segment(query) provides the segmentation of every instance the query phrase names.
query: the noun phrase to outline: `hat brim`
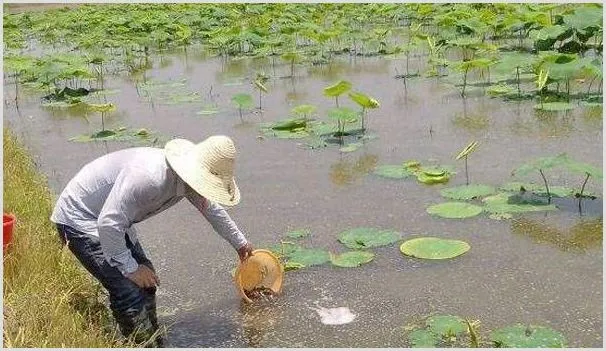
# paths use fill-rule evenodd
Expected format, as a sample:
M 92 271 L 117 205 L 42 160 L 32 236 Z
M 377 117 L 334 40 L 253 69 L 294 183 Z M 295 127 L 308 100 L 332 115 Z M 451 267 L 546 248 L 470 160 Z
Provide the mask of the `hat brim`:
M 213 174 L 207 169 L 197 160 L 193 152 L 196 144 L 184 139 L 174 139 L 165 144 L 165 155 L 169 164 L 181 179 L 200 195 L 211 201 L 216 202 L 222 205 L 233 206 L 239 203 L 240 199 L 240 192 L 234 178 L 224 179 Z M 231 195 L 229 190 L 231 188 Z

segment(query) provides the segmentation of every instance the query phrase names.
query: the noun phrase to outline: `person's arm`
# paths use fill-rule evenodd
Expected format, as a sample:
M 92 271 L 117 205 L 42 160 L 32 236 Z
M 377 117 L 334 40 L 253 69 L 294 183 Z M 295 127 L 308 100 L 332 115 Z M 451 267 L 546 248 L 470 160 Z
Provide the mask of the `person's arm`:
M 97 221 L 99 238 L 104 257 L 111 266 L 115 267 L 125 276 L 136 271 L 139 265 L 133 257 L 131 252 L 126 246 L 125 233 L 135 220 L 152 200 L 157 189 L 152 180 L 146 173 L 135 169 L 128 169 L 122 171 L 118 176 L 104 204 Z
M 231 218 L 226 210 L 222 206 L 217 203 L 210 201 L 198 194 L 190 188 L 186 193 L 186 197 L 190 203 L 196 207 L 203 215 L 212 226 L 217 233 L 228 242 L 238 253 L 242 261 L 252 254 L 252 246 L 248 241 L 244 234 L 240 231 L 236 224 Z

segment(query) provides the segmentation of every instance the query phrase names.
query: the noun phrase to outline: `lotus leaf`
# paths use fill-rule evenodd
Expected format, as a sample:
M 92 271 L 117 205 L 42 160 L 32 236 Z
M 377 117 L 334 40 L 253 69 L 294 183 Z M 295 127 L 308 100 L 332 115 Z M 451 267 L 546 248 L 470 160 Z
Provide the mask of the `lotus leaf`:
M 468 185 L 464 185 L 451 188 L 442 189 L 440 192 L 442 196 L 452 199 L 457 200 L 468 200 L 489 195 L 496 193 L 496 189 L 492 186 L 479 184 L 472 184 Z
M 307 104 L 306 104 L 296 106 L 292 109 L 292 113 L 300 115 L 309 115 L 316 111 L 316 106 Z
M 544 170 L 549 169 L 567 164 L 569 164 L 571 161 L 566 153 L 561 153 L 556 156 L 552 156 L 539 158 L 531 162 L 523 164 L 512 172 L 512 175 L 517 176 L 523 176 L 532 172 L 540 170 Z
M 558 197 L 565 197 L 572 196 L 574 193 L 574 189 L 563 186 L 550 186 L 549 188 L 549 192 L 551 196 Z M 538 189 L 533 191 L 533 193 L 544 196 L 548 196 L 547 195 L 545 188 L 541 188 L 540 190 Z
M 307 266 L 320 265 L 325 263 L 330 260 L 330 255 L 328 251 L 322 249 L 310 248 L 312 249 L 304 248 L 301 249 L 293 252 L 288 255 L 288 262 L 296 263 L 301 264 Z
M 465 253 L 470 249 L 470 245 L 464 241 L 448 239 L 443 239 L 435 237 L 421 237 L 419 238 L 411 239 L 405 242 L 400 246 L 400 250 L 404 255 L 417 258 L 428 259 L 447 259 L 459 256 Z
M 235 95 L 231 98 L 231 101 L 235 103 L 239 108 L 245 109 L 251 107 L 253 104 L 253 100 L 251 95 L 249 94 L 244 93 L 240 93 Z
M 434 333 L 443 337 L 455 336 L 465 332 L 468 330 L 467 326 L 464 320 L 459 317 L 450 315 L 437 315 L 429 318 L 426 322 L 428 328 Z
M 380 176 L 388 178 L 399 179 L 406 178 L 412 176 L 411 172 L 401 165 L 381 165 L 377 166 L 373 173 Z
M 371 252 L 361 251 L 351 251 L 336 255 L 331 255 L 330 259 L 332 264 L 336 266 L 343 267 L 357 267 L 361 265 L 369 262 L 373 260 L 375 255 Z
M 510 182 L 502 185 L 503 186 L 498 187 L 498 190 L 512 192 L 523 192 L 528 191 L 532 192 L 537 191 L 544 189 L 544 186 L 532 183 L 514 182 Z
M 340 95 L 350 90 L 352 86 L 351 82 L 346 81 L 342 80 L 332 85 L 325 88 L 324 89 L 324 94 L 327 96 L 331 97 L 335 97 Z
M 300 229 L 296 230 L 290 231 L 286 234 L 286 237 L 290 238 L 294 238 L 294 239 L 306 237 L 310 235 L 311 234 L 311 230 L 307 229 Z
M 208 107 L 204 109 L 197 112 L 196 114 L 198 115 L 202 115 L 204 116 L 216 114 L 220 112 L 220 111 L 218 108 L 214 107 Z
M 440 340 L 439 336 L 438 336 L 430 331 L 425 329 L 420 329 L 412 331 L 408 336 L 408 337 L 413 347 L 422 348 L 432 348 L 436 346 Z
M 375 99 L 364 94 L 357 92 L 351 92 L 348 94 L 351 99 L 359 105 L 364 108 L 378 108 L 379 106 L 379 102 Z
M 558 348 L 565 347 L 566 340 L 562 334 L 548 327 L 536 326 L 525 326 L 521 324 L 517 324 L 515 325 L 506 327 L 493 331 L 490 335 L 492 341 L 497 347 L 518 348 Z
M 261 80 L 262 79 L 255 79 L 254 82 L 255 86 L 261 91 L 265 93 L 269 92 L 268 91 L 267 87 L 265 87 L 265 86 Z
M 424 172 L 421 172 L 417 174 L 417 180 L 422 183 L 427 184 L 432 184 L 445 183 L 449 181 L 450 177 L 448 174 L 444 174 L 440 176 L 431 176 Z
M 297 251 L 302 250 L 302 248 L 300 245 L 290 242 L 289 242 L 284 241 L 279 244 L 276 244 L 270 247 L 269 246 L 269 250 L 276 254 L 280 256 L 288 256 L 293 253 Z
M 537 201 L 524 201 L 522 197 L 505 193 L 490 196 L 482 200 L 485 204 L 485 211 L 492 213 L 513 213 L 520 212 L 543 211 L 557 210 L 555 205 Z
M 280 131 L 284 131 L 295 132 L 296 130 L 303 129 L 307 126 L 307 120 L 306 120 L 302 118 L 296 118 L 292 119 L 286 119 L 281 121 L 275 122 L 272 126 L 271 124 L 271 129 Z
M 573 104 L 565 102 L 548 102 L 550 103 L 546 103 L 538 104 L 534 105 L 534 109 L 548 111 L 562 111 L 571 110 L 575 108 Z
M 421 163 L 415 160 L 411 160 L 404 162 L 403 165 L 405 168 L 412 171 L 413 170 L 417 170 L 421 167 Z
M 444 203 L 433 205 L 427 208 L 427 212 L 432 215 L 434 215 L 445 218 L 450 218 L 455 219 L 466 218 L 475 216 L 479 214 L 483 211 L 482 207 L 472 204 L 460 202 L 448 202 Z
M 287 271 L 292 271 L 304 268 L 306 267 L 305 265 L 300 263 L 294 262 L 286 262 L 284 265 L 284 270 Z
M 465 147 L 456 157 L 455 159 L 458 160 L 464 157 L 466 157 L 477 148 L 478 144 L 478 142 L 477 141 L 473 141 Z
M 353 249 L 360 249 L 384 246 L 394 243 L 400 239 L 400 234 L 392 230 L 384 230 L 373 228 L 353 228 L 345 231 L 339 234 L 338 241 L 345 245 L 347 247 Z
M 340 148 L 339 151 L 344 152 L 353 152 L 357 150 L 365 144 L 358 142 L 355 143 L 351 143 L 345 146 Z

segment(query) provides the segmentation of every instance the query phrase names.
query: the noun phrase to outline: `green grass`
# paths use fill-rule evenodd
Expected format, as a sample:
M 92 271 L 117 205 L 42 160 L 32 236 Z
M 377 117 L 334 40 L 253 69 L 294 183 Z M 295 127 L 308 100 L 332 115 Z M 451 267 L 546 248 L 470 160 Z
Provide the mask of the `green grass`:
M 4 257 L 3 291 L 4 317 L 3 346 L 19 348 L 64 347 L 95 347 L 99 348 L 129 346 L 120 340 L 120 334 L 113 325 L 111 313 L 104 303 L 104 290 L 77 261 L 70 251 L 62 247 L 54 226 L 49 219 L 54 204 L 45 178 L 38 173 L 32 159 L 24 148 L 5 127 L 3 144 L 4 160 L 3 209 L 5 213 L 14 213 L 17 219 L 13 231 L 13 240 Z

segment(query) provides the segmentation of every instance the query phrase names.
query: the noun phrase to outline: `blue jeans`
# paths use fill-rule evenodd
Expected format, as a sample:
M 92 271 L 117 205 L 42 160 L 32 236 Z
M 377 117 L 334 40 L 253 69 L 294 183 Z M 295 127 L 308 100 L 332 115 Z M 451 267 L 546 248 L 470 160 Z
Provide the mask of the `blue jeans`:
M 141 288 L 125 276 L 116 268 L 109 265 L 103 255 L 99 238 L 94 236 L 83 233 L 67 225 L 57 224 L 59 236 L 64 245 L 67 243 L 68 247 L 81 263 L 105 288 L 109 292 L 110 307 L 123 335 L 128 337 L 136 328 L 142 328 L 151 333 L 158 329 L 155 298 L 156 288 Z M 152 263 L 146 256 L 139 242 L 133 245 L 128 236 L 125 235 L 127 248 L 131 250 L 133 257 L 139 264 L 143 264 L 154 270 Z

